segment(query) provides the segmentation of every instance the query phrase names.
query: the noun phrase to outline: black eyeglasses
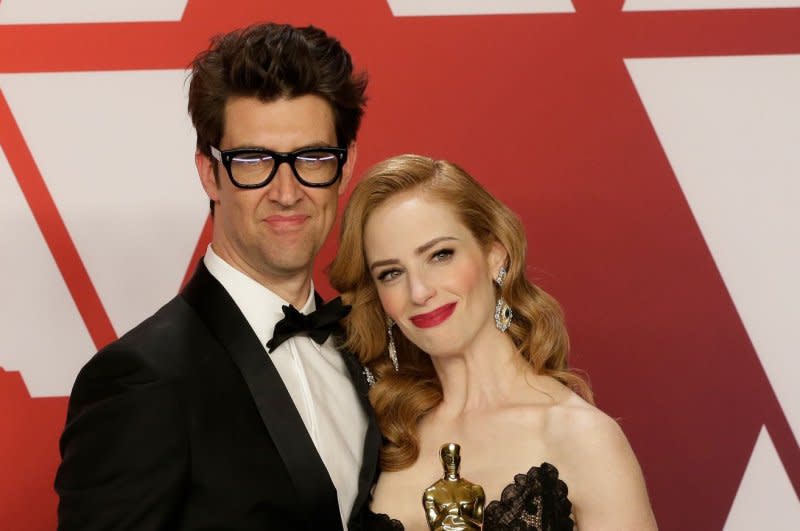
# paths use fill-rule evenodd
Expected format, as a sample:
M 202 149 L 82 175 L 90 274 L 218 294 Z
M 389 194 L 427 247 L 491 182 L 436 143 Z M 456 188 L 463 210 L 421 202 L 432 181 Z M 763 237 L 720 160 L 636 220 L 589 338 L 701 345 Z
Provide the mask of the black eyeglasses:
M 347 149 L 335 147 L 319 147 L 305 148 L 287 153 L 276 152 L 260 148 L 240 148 L 222 151 L 212 145 L 210 149 L 213 157 L 221 162 L 227 172 L 232 183 L 237 187 L 249 189 L 264 187 L 273 179 L 279 166 L 285 162 L 289 164 L 296 179 L 303 185 L 309 187 L 327 187 L 333 185 L 341 176 L 343 166 L 347 159 Z

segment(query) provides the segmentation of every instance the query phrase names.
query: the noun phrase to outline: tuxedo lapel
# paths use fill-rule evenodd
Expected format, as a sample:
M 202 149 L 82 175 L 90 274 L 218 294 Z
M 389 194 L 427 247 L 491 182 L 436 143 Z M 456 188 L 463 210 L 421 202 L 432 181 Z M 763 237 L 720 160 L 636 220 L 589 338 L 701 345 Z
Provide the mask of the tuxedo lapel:
M 336 490 L 325 467 L 281 378 L 262 345 L 231 297 L 218 281 L 211 275 L 201 261 L 194 275 L 181 294 L 195 310 L 238 367 L 248 387 L 262 419 L 292 479 L 296 491 L 300 499 L 301 510 L 308 520 L 310 529 L 342 529 Z
M 363 371 L 363 367 L 351 352 L 339 349 L 347 367 L 362 406 L 368 418 L 368 424 L 365 438 L 361 469 L 359 475 L 359 486 L 358 493 L 353 510 L 352 517 L 357 517 L 362 508 L 367 501 L 371 488 L 375 481 L 376 477 L 379 451 L 382 443 L 382 439 L 374 410 L 369 400 L 368 394 L 369 390 Z M 339 345 L 344 342 L 341 334 L 336 338 Z

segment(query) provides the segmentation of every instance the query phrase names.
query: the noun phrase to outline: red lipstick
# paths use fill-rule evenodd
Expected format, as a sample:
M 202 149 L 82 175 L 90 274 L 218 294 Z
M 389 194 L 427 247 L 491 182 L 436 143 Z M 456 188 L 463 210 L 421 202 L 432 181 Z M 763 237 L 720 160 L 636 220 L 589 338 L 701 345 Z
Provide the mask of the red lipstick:
M 441 306 L 427 313 L 416 315 L 410 318 L 410 321 L 416 326 L 420 328 L 430 328 L 439 325 L 450 317 L 454 311 L 456 306 L 455 302 Z

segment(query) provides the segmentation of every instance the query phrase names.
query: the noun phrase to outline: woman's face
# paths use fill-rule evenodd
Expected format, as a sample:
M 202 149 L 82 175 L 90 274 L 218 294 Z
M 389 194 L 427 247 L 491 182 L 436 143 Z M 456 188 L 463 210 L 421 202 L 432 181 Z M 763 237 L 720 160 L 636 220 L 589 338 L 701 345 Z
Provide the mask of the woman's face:
M 443 201 L 428 199 L 418 192 L 411 191 L 394 196 L 374 210 L 365 225 L 364 240 L 367 263 L 382 305 L 387 315 L 394 320 L 408 339 L 433 356 L 461 353 L 483 335 L 497 333 L 494 323 L 495 294 L 492 280 L 507 256 L 504 249 L 498 242 L 485 252 L 450 206 Z

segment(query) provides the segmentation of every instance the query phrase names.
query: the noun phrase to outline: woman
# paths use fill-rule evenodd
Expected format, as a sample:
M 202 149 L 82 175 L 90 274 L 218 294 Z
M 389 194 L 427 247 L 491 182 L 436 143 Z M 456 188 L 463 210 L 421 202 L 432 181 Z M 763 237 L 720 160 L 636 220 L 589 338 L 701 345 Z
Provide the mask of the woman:
M 461 445 L 462 477 L 483 487 L 487 502 L 483 529 L 559 530 L 563 529 L 598 530 L 650 530 L 656 528 L 638 463 L 622 431 L 612 419 L 593 406 L 589 387 L 567 365 L 568 340 L 558 303 L 524 277 L 527 250 L 522 225 L 516 216 L 456 165 L 415 155 L 404 155 L 386 160 L 370 170 L 353 192 L 344 216 L 339 251 L 331 269 L 331 283 L 353 309 L 345 322 L 348 338 L 345 346 L 360 357 L 372 386 L 369 394 L 385 439 L 381 455 L 382 472 L 373 493 L 372 510 L 395 519 L 394 528 L 387 518 L 378 519 L 389 529 L 428 530 L 421 500 L 423 490 L 443 476 L 438 449 L 450 441 Z

